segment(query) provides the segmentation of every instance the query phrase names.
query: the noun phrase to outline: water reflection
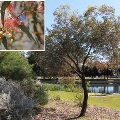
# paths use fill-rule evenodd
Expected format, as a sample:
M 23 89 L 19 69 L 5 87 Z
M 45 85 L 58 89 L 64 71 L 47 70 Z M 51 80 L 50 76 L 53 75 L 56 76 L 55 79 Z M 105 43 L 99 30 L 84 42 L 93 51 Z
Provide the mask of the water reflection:
M 120 93 L 120 84 L 111 84 L 113 85 L 107 84 L 91 84 L 89 88 L 89 89 L 91 92 L 100 93 L 105 93 L 109 94 L 114 93 Z

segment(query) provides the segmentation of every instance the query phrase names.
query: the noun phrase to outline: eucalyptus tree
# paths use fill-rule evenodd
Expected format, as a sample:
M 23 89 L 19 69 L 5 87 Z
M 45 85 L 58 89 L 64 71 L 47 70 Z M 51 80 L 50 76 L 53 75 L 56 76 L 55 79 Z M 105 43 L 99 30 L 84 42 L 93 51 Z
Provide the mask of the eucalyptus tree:
M 89 57 L 103 57 L 107 59 L 113 52 L 117 47 L 120 38 L 120 34 L 119 30 L 120 24 L 119 17 L 115 17 L 115 11 L 113 7 L 103 5 L 99 7 L 90 7 L 81 15 L 77 10 L 72 12 L 69 5 L 61 5 L 61 6 L 57 8 L 53 14 L 55 18 L 51 29 L 47 29 L 48 33 L 46 36 L 46 49 L 45 53 L 47 57 L 44 56 L 44 60 L 48 60 L 48 65 L 50 60 L 51 61 L 53 62 L 51 66 L 51 70 L 53 69 L 53 65 L 57 67 L 62 64 L 62 65 L 66 64 L 70 66 L 73 71 L 78 75 L 82 82 L 82 87 L 84 92 L 84 96 L 82 108 L 81 112 L 78 117 L 80 117 L 84 116 L 86 111 L 87 105 L 88 95 L 88 91 L 86 86 L 85 77 L 85 66 Z

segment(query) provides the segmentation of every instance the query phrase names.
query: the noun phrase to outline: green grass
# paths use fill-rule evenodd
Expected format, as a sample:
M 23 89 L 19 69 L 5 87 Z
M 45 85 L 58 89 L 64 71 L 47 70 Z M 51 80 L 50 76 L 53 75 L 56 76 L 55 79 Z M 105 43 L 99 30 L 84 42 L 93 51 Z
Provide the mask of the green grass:
M 113 96 L 103 96 L 105 97 L 101 96 L 95 97 L 89 96 L 88 103 L 88 104 L 100 106 L 111 108 L 115 109 L 120 111 L 120 95 L 115 95 Z M 61 98 L 59 99 L 65 100 L 69 100 L 67 101 L 71 100 L 75 100 L 75 93 L 71 92 L 57 91 L 51 91 L 49 92 L 50 96 L 54 98 L 59 96 Z
M 60 99 L 65 100 L 75 100 L 75 93 L 71 92 L 57 91 L 49 91 L 49 95 L 53 98 L 55 98 L 57 96 L 61 97 L 60 98 Z
M 112 96 L 108 96 L 100 97 L 101 96 L 97 97 L 89 97 L 88 103 L 94 105 L 106 107 L 113 108 L 120 111 L 120 95 L 116 95 Z

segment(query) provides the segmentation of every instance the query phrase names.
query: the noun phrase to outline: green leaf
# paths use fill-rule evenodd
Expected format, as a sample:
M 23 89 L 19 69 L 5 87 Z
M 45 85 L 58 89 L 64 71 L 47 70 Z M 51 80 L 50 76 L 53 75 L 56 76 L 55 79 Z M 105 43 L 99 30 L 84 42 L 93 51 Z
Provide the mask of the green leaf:
M 7 8 L 11 1 L 5 1 L 2 3 L 1 10 L 1 16 L 2 24 L 4 27 L 4 17 L 6 8 Z
M 2 42 L 6 50 L 10 50 L 9 49 L 7 45 L 7 40 L 5 36 L 4 36 L 2 40 Z
M 23 25 L 19 25 L 19 28 L 28 35 L 28 37 L 36 42 L 36 41 L 32 35 L 27 27 Z

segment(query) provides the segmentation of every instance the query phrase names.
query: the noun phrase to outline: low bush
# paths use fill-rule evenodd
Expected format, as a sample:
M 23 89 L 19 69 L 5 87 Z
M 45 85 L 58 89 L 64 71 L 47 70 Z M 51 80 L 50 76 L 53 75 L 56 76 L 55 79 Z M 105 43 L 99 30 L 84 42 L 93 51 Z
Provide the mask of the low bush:
M 76 102 L 78 106 L 82 107 L 83 103 L 83 92 L 82 87 L 81 87 L 78 85 L 77 84 L 75 88 L 74 86 L 75 98 L 75 102 Z
M 34 90 L 34 95 L 33 97 L 36 101 L 37 99 L 37 101 L 40 105 L 44 105 L 48 103 L 48 95 L 44 88 L 41 86 L 39 87 Z
M 72 84 L 67 84 L 69 85 L 65 84 L 53 84 L 43 83 L 43 87 L 48 91 L 48 90 L 53 91 L 60 91 L 73 92 L 82 91 L 82 87 L 78 85 Z
M 48 95 L 46 90 L 43 86 L 39 85 L 36 85 L 36 81 L 32 80 L 25 80 L 21 82 L 21 86 L 27 96 L 34 99 L 35 101 L 41 105 L 44 105 L 48 103 Z
M 68 84 L 66 85 L 70 84 L 74 84 L 75 82 L 75 77 L 62 77 L 64 78 L 60 78 L 59 81 L 59 82 L 63 84 Z
M 48 90 L 53 91 L 65 91 L 65 89 L 66 89 L 64 85 L 57 84 L 53 84 L 43 83 L 43 87 L 48 91 Z
M 34 104 L 34 100 L 31 99 L 26 96 L 25 96 L 24 92 L 16 83 L 10 82 L 0 81 L 0 94 L 2 95 L 0 95 L 2 99 L 1 100 L 0 108 L 2 109 L 0 109 L 1 111 L 4 107 L 4 111 L 0 116 L 1 118 L 0 119 L 5 119 L 7 120 L 9 116 L 9 120 L 20 120 L 27 119 L 31 120 L 32 119 L 33 109 L 35 102 Z
M 7 81 L 7 83 L 5 80 L 1 81 L 0 82 L 0 118 L 1 116 L 0 120 L 3 119 L 9 119 L 6 117 L 10 117 L 10 120 L 22 120 L 26 119 L 27 120 L 31 120 L 32 118 L 33 113 L 33 109 L 37 104 L 43 105 L 47 104 L 48 100 L 48 95 L 44 88 L 41 86 L 36 86 L 35 82 L 31 80 L 27 81 L 28 80 L 23 81 L 19 84 L 16 83 L 12 81 Z M 3 113 L 1 112 L 2 110 L 3 112 Z

